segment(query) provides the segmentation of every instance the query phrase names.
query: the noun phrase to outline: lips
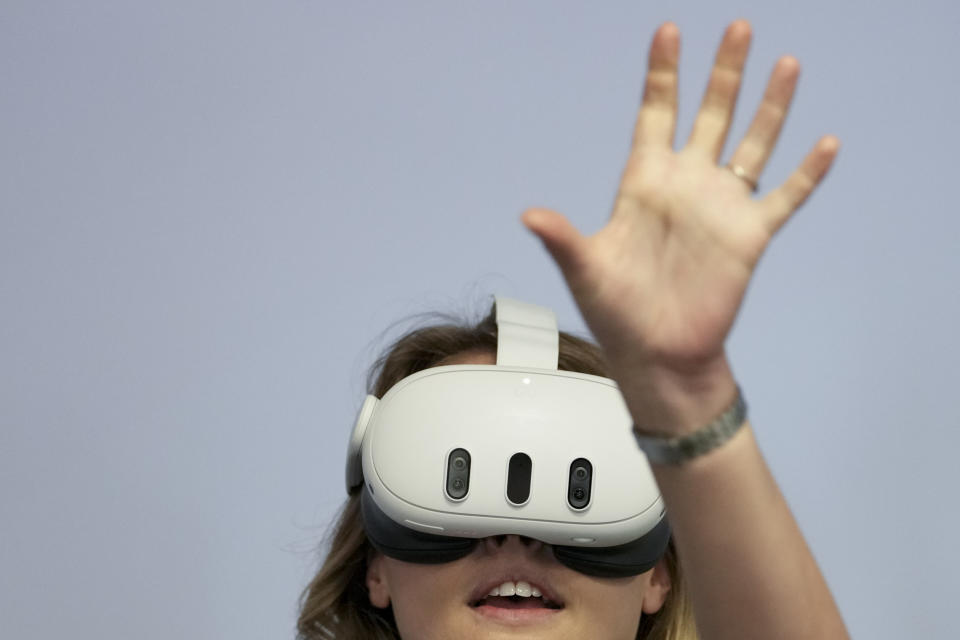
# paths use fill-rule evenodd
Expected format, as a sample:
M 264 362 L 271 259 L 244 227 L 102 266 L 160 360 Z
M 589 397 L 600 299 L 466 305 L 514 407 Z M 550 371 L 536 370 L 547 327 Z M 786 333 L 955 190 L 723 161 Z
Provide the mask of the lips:
M 503 575 L 481 582 L 469 597 L 467 604 L 473 608 L 484 607 L 490 607 L 506 609 L 538 609 L 559 610 L 564 608 L 564 601 L 552 588 L 543 577 L 537 577 L 529 575 L 525 577 L 514 575 Z M 501 592 L 500 587 L 505 584 L 509 585 L 506 591 Z M 521 594 L 514 594 L 519 590 Z
M 563 607 L 561 603 L 545 599 L 543 595 L 535 596 L 531 594 L 526 596 L 516 595 L 488 595 L 471 604 L 470 611 L 479 618 L 498 625 L 517 626 L 523 626 L 549 624 L 556 616 L 561 614 Z M 513 590 L 507 588 L 508 593 Z M 540 593 L 539 588 L 536 592 Z

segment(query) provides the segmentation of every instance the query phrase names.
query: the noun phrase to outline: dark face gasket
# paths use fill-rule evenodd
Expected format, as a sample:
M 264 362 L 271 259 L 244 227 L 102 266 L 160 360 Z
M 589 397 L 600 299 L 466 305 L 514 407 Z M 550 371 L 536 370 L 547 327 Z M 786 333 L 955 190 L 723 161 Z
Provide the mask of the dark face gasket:
M 361 513 L 366 534 L 375 549 L 387 556 L 401 561 L 424 564 L 437 564 L 451 562 L 469 555 L 479 543 L 478 539 L 444 536 L 426 533 L 408 528 L 393 521 L 377 505 L 364 484 L 361 497 Z M 584 574 L 599 577 L 627 577 L 641 574 L 652 569 L 663 555 L 669 542 L 671 529 L 664 517 L 655 527 L 642 537 L 621 545 L 610 547 L 584 547 L 551 545 L 556 559 L 569 568 Z

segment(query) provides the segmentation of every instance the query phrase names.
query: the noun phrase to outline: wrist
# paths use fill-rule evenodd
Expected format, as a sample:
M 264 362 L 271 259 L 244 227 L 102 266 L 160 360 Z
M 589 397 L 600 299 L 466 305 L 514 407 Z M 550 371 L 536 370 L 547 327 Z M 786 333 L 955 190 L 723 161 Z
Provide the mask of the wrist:
M 630 412 L 637 430 L 644 433 L 669 437 L 689 434 L 703 427 L 729 408 L 737 394 L 737 385 L 725 353 L 718 358 L 698 368 L 681 371 L 658 366 L 639 364 L 632 366 L 613 366 L 613 373 Z
M 646 455 L 650 463 L 675 466 L 684 465 L 723 446 L 736 435 L 746 423 L 747 407 L 739 388 L 735 400 L 725 411 L 709 423 L 690 434 L 665 437 L 647 433 L 634 427 L 634 434 L 638 445 Z

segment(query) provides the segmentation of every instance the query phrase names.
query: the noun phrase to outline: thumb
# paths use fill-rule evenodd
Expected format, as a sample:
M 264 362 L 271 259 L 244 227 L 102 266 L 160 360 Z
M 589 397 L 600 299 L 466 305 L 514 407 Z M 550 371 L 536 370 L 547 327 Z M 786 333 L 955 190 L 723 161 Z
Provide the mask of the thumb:
M 568 282 L 572 283 L 582 273 L 587 240 L 562 214 L 548 209 L 538 208 L 531 208 L 522 213 L 521 220 L 525 226 L 539 238 L 560 268 Z

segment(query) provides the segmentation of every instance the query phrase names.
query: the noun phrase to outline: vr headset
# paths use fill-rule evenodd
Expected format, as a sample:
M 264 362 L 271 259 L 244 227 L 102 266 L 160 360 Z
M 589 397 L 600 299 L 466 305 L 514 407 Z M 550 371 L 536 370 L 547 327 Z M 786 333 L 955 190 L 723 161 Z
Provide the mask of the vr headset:
M 361 512 L 366 533 L 374 548 L 389 557 L 413 563 L 446 563 L 470 555 L 482 537 L 508 534 L 527 536 L 551 545 L 557 561 L 583 574 L 604 577 L 627 577 L 651 570 L 666 549 L 670 534 L 663 501 L 648 462 L 631 434 L 632 419 L 614 381 L 604 377 L 558 370 L 559 336 L 555 315 L 548 309 L 501 297 L 494 298 L 498 330 L 497 365 L 444 365 L 420 371 L 399 381 L 380 399 L 367 395 L 350 438 L 346 472 L 348 493 L 362 485 Z

